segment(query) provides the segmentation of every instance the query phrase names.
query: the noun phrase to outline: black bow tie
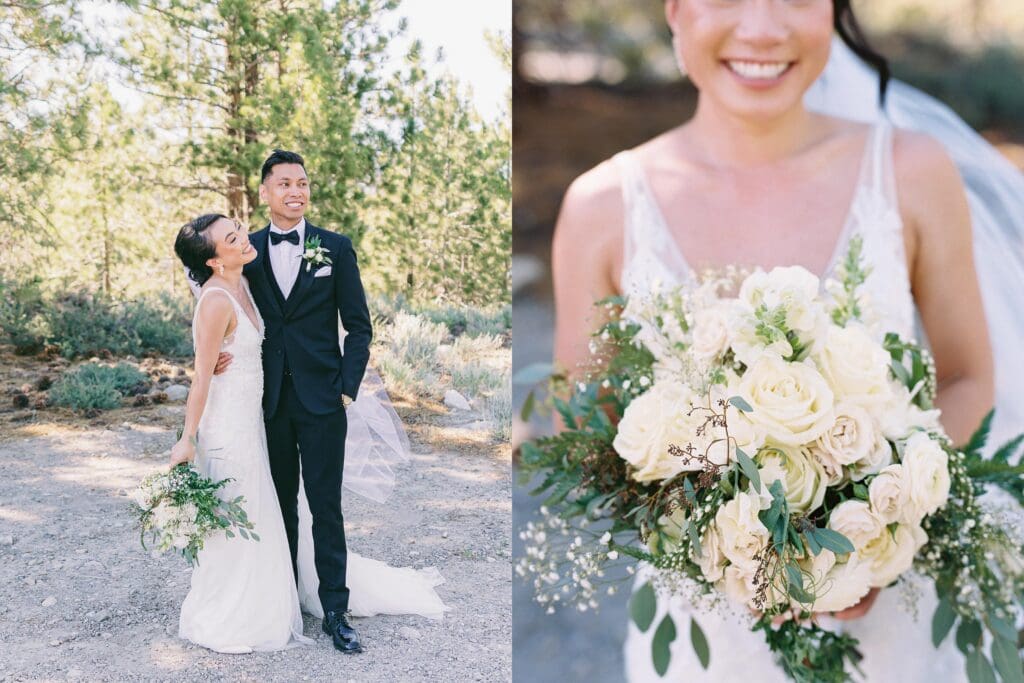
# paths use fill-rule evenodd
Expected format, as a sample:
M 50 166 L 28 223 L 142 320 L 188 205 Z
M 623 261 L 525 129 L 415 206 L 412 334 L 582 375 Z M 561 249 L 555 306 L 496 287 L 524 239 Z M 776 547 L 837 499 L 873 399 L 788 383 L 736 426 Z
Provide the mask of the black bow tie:
M 293 230 L 285 233 L 270 232 L 270 239 L 272 244 L 275 245 L 283 241 L 289 242 L 297 246 L 300 242 L 298 232 Z

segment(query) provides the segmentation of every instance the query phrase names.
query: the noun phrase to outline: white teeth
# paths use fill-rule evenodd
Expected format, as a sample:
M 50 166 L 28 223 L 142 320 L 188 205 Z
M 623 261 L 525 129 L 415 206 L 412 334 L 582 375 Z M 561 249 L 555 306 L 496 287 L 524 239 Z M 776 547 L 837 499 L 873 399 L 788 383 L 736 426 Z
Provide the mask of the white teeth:
M 776 78 L 788 69 L 791 63 L 785 62 L 767 63 L 759 62 L 737 61 L 728 61 L 727 64 L 732 71 L 745 78 L 751 79 L 770 80 Z

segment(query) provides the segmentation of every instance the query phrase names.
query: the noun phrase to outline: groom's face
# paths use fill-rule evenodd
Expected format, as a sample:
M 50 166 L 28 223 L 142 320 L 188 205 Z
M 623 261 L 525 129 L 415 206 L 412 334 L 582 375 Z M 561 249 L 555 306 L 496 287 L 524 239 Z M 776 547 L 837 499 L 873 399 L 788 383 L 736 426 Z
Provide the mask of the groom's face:
M 290 227 L 295 224 L 302 218 L 310 197 L 309 184 L 304 168 L 298 164 L 276 164 L 259 189 L 260 199 L 268 205 L 272 220 L 280 227 Z

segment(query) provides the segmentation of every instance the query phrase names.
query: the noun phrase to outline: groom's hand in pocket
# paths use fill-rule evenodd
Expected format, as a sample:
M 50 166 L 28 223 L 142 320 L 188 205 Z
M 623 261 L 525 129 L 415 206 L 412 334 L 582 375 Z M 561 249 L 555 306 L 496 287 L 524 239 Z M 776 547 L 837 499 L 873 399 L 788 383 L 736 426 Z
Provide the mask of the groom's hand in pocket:
M 227 352 L 221 352 L 218 356 L 217 362 L 215 366 L 213 374 L 217 375 L 221 374 L 227 370 L 233 359 L 232 354 Z

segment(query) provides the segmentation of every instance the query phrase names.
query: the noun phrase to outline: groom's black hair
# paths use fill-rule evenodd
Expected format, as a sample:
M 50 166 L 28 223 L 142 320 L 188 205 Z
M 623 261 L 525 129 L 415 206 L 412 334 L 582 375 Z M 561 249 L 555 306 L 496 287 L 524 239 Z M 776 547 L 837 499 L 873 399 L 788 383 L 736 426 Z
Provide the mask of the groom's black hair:
M 876 69 L 879 75 L 879 91 L 880 103 L 884 105 L 887 87 L 891 74 L 887 60 L 870 46 L 861 27 L 854 14 L 851 5 L 851 0 L 833 0 L 833 21 L 834 29 L 841 39 L 856 55 Z
M 263 183 L 271 173 L 274 166 L 280 164 L 299 164 L 305 171 L 304 160 L 298 153 L 277 149 L 276 148 L 263 164 L 261 172 L 261 183 Z
M 181 227 L 175 241 L 174 248 L 177 255 L 188 270 L 190 278 L 201 286 L 213 275 L 213 270 L 206 262 L 216 255 L 216 246 L 204 233 L 217 220 L 227 217 L 221 214 L 211 213 L 202 215 L 193 219 Z

